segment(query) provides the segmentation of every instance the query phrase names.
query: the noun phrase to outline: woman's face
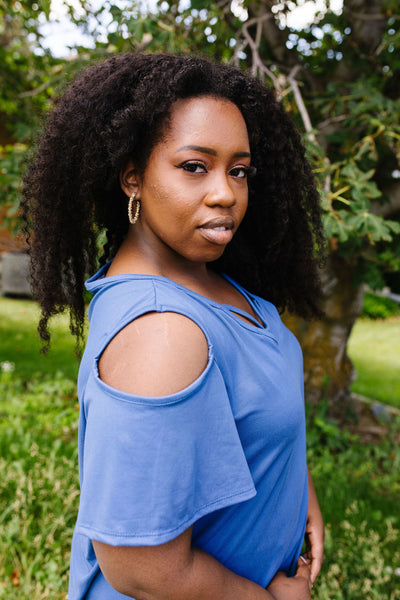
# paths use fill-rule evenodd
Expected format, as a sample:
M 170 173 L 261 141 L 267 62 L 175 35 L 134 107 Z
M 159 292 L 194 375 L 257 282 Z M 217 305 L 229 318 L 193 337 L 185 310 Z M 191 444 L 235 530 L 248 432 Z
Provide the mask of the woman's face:
M 169 128 L 163 140 L 156 145 L 151 154 L 142 179 L 138 181 L 132 170 L 132 182 L 137 185 L 137 197 L 141 202 L 140 220 L 133 226 L 135 238 L 147 252 L 153 252 L 157 260 L 174 261 L 184 259 L 193 263 L 204 263 L 218 259 L 235 233 L 246 212 L 248 197 L 247 175 L 250 165 L 250 150 L 246 124 L 240 111 L 235 105 L 227 100 L 207 96 L 180 100 L 175 103 L 172 110 Z M 134 190 L 130 188 L 124 188 L 127 194 Z

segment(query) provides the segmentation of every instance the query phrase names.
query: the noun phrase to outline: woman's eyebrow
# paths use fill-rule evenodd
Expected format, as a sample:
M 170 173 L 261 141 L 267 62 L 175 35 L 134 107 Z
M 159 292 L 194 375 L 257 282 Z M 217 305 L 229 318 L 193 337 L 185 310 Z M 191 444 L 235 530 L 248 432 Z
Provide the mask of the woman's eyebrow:
M 195 145 L 187 145 L 178 149 L 176 152 L 177 153 L 181 151 L 187 150 L 191 150 L 207 154 L 214 156 L 218 155 L 217 151 L 211 148 Z M 242 152 L 238 152 L 233 154 L 234 159 L 235 158 L 247 157 L 251 158 L 250 152 L 244 151 Z

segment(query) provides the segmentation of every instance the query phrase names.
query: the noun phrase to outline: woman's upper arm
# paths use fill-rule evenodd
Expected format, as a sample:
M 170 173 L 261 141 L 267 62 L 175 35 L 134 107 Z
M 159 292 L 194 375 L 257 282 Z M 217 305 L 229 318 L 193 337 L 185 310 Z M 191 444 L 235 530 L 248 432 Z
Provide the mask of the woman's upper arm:
M 113 588 L 123 594 L 130 595 L 134 593 L 138 600 L 150 590 L 156 596 L 164 597 L 165 587 L 169 585 L 176 585 L 176 581 L 184 576 L 186 568 L 190 566 L 192 553 L 191 546 L 192 526 L 179 536 L 167 543 L 155 546 L 128 547 L 124 546 L 112 546 L 93 540 L 93 545 L 100 568 L 104 576 Z
M 99 363 L 99 373 L 102 380 L 109 385 L 124 392 L 147 396 L 160 396 L 172 394 L 185 388 L 198 378 L 205 369 L 208 359 L 208 344 L 203 332 L 194 322 L 180 314 L 170 312 L 164 313 L 150 312 L 131 322 L 112 339 L 102 354 Z M 104 575 L 111 585 L 122 593 L 134 590 L 139 597 L 140 592 L 156 585 L 158 581 L 167 583 L 168 578 L 173 577 L 182 572 L 191 559 L 191 526 L 180 535 L 167 543 L 154 546 L 113 546 L 96 541 L 93 544 L 100 567 Z
M 113 588 L 121 593 L 139 600 L 208 600 L 273 600 L 273 598 L 303 600 L 310 595 L 296 593 L 303 590 L 308 583 L 298 578 L 292 578 L 292 594 L 279 594 L 273 595 L 262 587 L 252 581 L 240 576 L 229 570 L 209 554 L 191 546 L 192 529 L 189 528 L 176 538 L 159 546 L 125 547 L 113 547 L 97 542 L 93 542 L 98 561 L 103 574 Z M 276 593 L 282 588 L 282 583 L 275 582 Z M 287 586 L 288 578 L 284 577 L 284 586 Z M 300 567 L 304 570 L 307 566 L 303 563 Z
M 101 355 L 99 363 L 99 373 L 102 380 L 109 385 L 124 392 L 147 396 L 160 396 L 172 394 L 185 388 L 198 378 L 205 369 L 208 359 L 208 345 L 204 333 L 192 320 L 178 313 L 168 312 L 149 312 L 129 323 L 112 339 Z

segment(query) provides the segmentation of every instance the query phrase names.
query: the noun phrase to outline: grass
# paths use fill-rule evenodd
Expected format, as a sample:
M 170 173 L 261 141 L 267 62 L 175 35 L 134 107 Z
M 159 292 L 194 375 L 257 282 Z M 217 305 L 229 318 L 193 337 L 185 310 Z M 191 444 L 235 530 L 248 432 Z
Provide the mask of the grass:
M 77 362 L 73 354 L 74 344 L 67 331 L 68 321 L 64 316 L 56 320 L 53 327 L 53 348 L 47 356 L 38 355 L 39 343 L 35 334 L 37 310 L 31 302 L 4 299 L 0 300 L 0 318 L 7 334 L 2 336 L 0 346 L 0 429 L 0 600 L 66 600 L 70 544 L 78 506 L 77 431 L 78 412 L 75 385 Z M 385 436 L 371 443 L 338 428 L 336 423 L 328 420 L 325 406 L 321 405 L 316 414 L 308 414 L 308 459 L 318 493 L 326 525 L 326 558 L 322 572 L 313 590 L 312 599 L 320 600 L 400 600 L 400 520 L 398 506 L 400 491 L 400 421 L 393 420 Z M 381 386 L 380 381 L 374 381 L 367 395 Z
M 399 472 L 400 468 L 400 421 L 394 422 L 388 430 L 386 437 L 367 443 L 360 437 L 339 429 L 336 424 L 327 420 L 324 414 L 325 407 L 321 406 L 317 415 L 308 416 L 308 463 L 313 476 L 326 526 L 325 560 L 322 572 L 314 588 L 312 597 L 318 600 L 400 600 L 400 523 L 398 505 L 400 490 Z
M 67 314 L 59 315 L 51 320 L 51 334 L 52 338 L 51 347 L 48 353 L 44 355 L 40 353 L 41 343 L 36 330 L 39 318 L 39 307 L 33 302 L 28 300 L 0 298 L 0 317 L 2 334 L 0 348 L 0 363 L 6 361 L 15 365 L 15 375 L 24 379 L 29 379 L 35 373 L 45 373 L 54 375 L 58 372 L 71 379 L 76 379 L 79 364 L 74 354 L 74 340 L 68 329 L 69 320 Z
M 0 527 L 1 534 L 0 555 L 0 597 L 9 600 L 66 600 L 66 594 L 69 563 L 69 552 L 73 525 L 77 514 L 78 490 L 77 457 L 77 427 L 78 415 L 75 382 L 60 375 L 35 376 L 27 383 L 9 371 L 2 371 L 0 375 Z
M 400 408 L 400 317 L 392 317 L 384 320 L 359 319 L 356 323 L 351 334 L 348 347 L 349 355 L 356 369 L 357 377 L 352 386 L 352 391 L 368 397 Z

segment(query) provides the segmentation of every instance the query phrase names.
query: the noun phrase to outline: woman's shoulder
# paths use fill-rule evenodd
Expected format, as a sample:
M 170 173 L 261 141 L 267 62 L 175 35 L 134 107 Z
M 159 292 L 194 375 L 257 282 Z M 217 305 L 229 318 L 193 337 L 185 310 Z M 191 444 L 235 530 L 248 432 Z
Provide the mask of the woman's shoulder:
M 179 344 L 179 338 L 196 341 L 196 337 L 206 341 L 205 348 L 210 342 L 207 323 L 207 316 L 204 311 L 204 307 L 200 307 L 188 290 L 168 278 L 152 275 L 130 274 L 121 274 L 108 277 L 103 276 L 91 278 L 86 286 L 94 295 L 89 307 L 89 339 L 92 346 L 99 354 L 113 340 L 113 345 L 119 347 L 120 342 L 114 344 L 117 334 L 124 329 L 123 343 L 130 347 L 143 346 L 142 331 L 148 344 L 152 339 L 161 346 L 164 334 L 168 333 L 169 352 L 179 353 L 179 348 L 172 348 L 173 343 Z M 155 356 L 156 349 L 147 349 Z M 163 349 L 168 353 L 168 348 Z
M 162 396 L 176 393 L 187 387 L 199 377 L 206 367 L 208 360 L 208 343 L 201 329 L 190 319 L 181 314 L 170 312 L 148 312 L 129 323 L 112 338 L 103 352 L 99 364 L 99 372 L 101 379 L 111 386 L 124 392 L 146 396 Z M 134 379 L 131 373 L 135 373 Z
M 158 276 L 125 274 L 99 278 L 93 278 L 94 286 L 89 283 L 88 290 L 95 292 L 89 310 L 89 333 L 84 359 L 91 364 L 93 357 L 98 357 L 99 377 L 108 385 L 125 393 L 147 396 L 161 396 L 177 392 L 187 387 L 201 375 L 208 363 L 210 343 L 205 320 L 197 315 L 190 297 L 172 281 Z

